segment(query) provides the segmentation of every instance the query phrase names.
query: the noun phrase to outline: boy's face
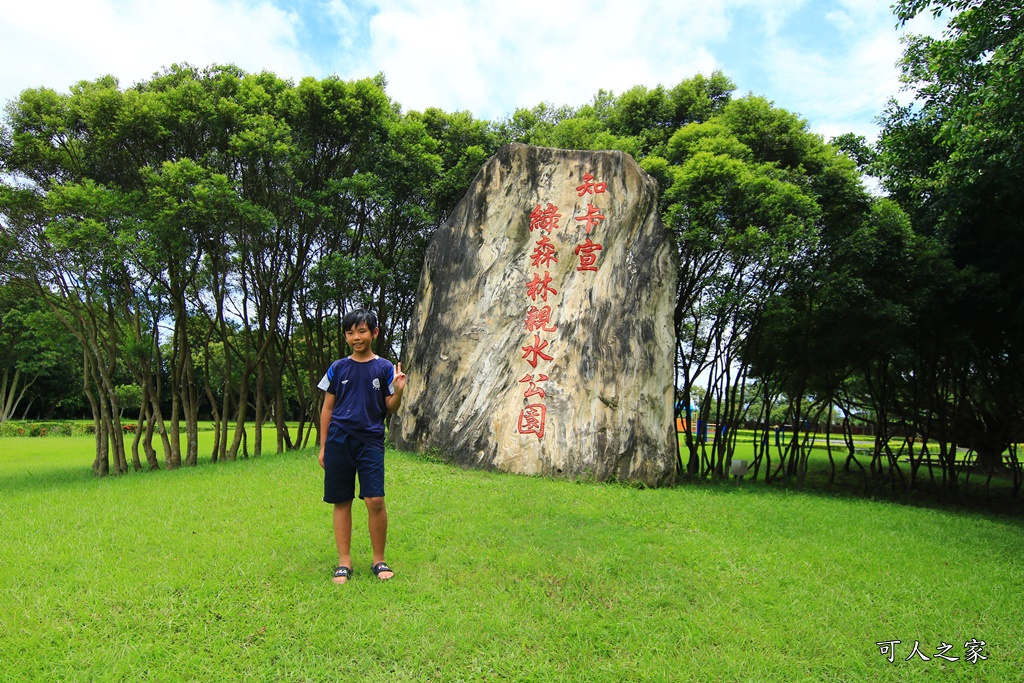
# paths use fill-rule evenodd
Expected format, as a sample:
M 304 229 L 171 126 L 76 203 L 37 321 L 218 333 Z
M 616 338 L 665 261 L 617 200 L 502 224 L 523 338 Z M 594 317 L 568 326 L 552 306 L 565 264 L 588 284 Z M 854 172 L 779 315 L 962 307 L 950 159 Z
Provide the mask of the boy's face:
M 362 355 L 370 352 L 372 340 L 377 337 L 379 330 L 375 328 L 371 331 L 366 323 L 362 322 L 346 330 L 345 335 L 346 341 L 353 350 L 354 355 Z

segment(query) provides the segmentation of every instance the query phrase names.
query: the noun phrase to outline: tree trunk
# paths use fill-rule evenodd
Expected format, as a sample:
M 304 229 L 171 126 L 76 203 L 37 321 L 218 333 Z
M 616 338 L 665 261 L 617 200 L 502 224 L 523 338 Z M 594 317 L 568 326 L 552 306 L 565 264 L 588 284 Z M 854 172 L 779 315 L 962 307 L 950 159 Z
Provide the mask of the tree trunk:
M 198 390 L 195 379 L 190 344 L 186 344 L 187 353 L 185 359 L 185 385 L 183 395 L 183 404 L 186 420 L 187 449 L 185 462 L 186 466 L 195 466 L 198 462 L 198 413 L 199 409 Z
M 142 466 L 139 451 L 139 447 L 143 433 L 143 429 L 145 421 L 145 412 L 141 407 L 134 432 L 131 449 L 132 455 L 132 463 L 134 471 L 142 471 Z
M 257 381 L 255 401 L 254 440 L 253 456 L 258 458 L 262 453 L 262 429 L 265 418 L 264 410 L 265 402 L 265 363 L 260 362 L 257 367 Z
M 292 443 L 290 431 L 286 421 L 286 405 L 284 397 L 284 386 L 283 379 L 285 371 L 285 361 L 290 345 L 286 338 L 279 338 L 279 344 L 275 344 L 268 353 L 268 357 L 271 361 L 269 369 L 271 376 L 271 385 L 273 390 L 274 414 L 274 421 L 277 438 L 277 453 L 281 453 L 292 449 Z
M 93 373 L 92 366 L 89 360 L 88 351 L 83 349 L 83 391 L 90 405 L 93 417 L 95 438 L 95 456 L 93 466 L 93 471 L 96 476 L 103 477 L 109 475 L 109 454 L 106 434 L 104 432 L 100 409 L 94 393 L 90 388 L 90 383 Z
M 172 401 L 170 423 L 170 440 L 173 457 L 173 462 L 168 460 L 168 468 L 173 469 L 182 465 L 181 433 L 180 419 L 182 411 L 182 399 L 184 394 L 185 372 L 185 356 L 187 352 L 187 336 L 184 329 L 184 306 L 175 302 L 175 322 L 172 340 L 172 356 L 170 364 L 172 370 L 171 379 L 171 393 Z
M 236 417 L 234 433 L 231 445 L 227 453 L 227 458 L 231 460 L 235 460 L 245 432 L 245 416 L 248 403 L 247 399 L 248 389 L 248 366 L 245 372 L 242 373 L 238 393 Z
M 5 369 L 3 375 L 3 380 L 0 386 L 0 424 L 14 416 L 18 407 L 26 392 L 34 383 L 36 378 L 30 381 L 21 385 L 20 391 L 18 391 L 19 380 L 21 379 L 21 370 L 16 368 L 8 389 L 8 384 L 9 370 Z
M 159 466 L 156 453 L 152 445 L 152 439 L 156 422 L 152 406 L 147 399 L 143 409 L 146 413 L 145 434 L 142 442 L 144 451 L 146 455 L 147 463 L 149 471 L 158 470 Z

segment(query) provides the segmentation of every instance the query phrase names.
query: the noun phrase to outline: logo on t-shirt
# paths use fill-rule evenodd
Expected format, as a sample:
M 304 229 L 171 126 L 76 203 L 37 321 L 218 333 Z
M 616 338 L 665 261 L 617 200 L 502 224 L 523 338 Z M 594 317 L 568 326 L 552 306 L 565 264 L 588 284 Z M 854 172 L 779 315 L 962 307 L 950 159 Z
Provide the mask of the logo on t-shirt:
M 372 385 L 374 389 L 379 391 L 380 389 L 380 382 L 379 378 L 374 378 L 372 381 Z

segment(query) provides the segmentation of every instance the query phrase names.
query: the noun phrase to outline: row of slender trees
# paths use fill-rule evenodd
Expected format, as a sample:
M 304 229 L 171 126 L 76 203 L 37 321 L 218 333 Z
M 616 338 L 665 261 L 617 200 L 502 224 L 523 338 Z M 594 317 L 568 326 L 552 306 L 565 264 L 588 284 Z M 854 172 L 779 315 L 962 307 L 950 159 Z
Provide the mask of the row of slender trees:
M 305 79 L 297 85 L 268 73 L 246 74 L 231 66 L 200 69 L 181 64 L 125 90 L 111 76 L 78 84 L 66 95 L 44 88 L 28 90 L 8 106 L 2 137 L 3 284 L 37 296 L 79 343 L 84 394 L 97 423 L 96 474 L 126 471 L 129 457 L 123 445 L 118 375 L 128 372 L 143 394 L 131 459 L 157 467 L 156 442 L 169 468 L 198 461 L 197 427 L 201 404 L 206 406 L 218 427 L 213 459 L 234 458 L 244 444 L 247 412 L 255 410 L 253 452 L 262 451 L 262 425 L 270 419 L 277 425 L 278 450 L 306 442 L 319 402 L 311 390 L 330 361 L 344 353 L 338 313 L 353 305 L 369 305 L 381 316 L 381 352 L 389 353 L 410 315 L 424 243 L 494 146 L 490 129 L 465 115 L 434 112 L 403 114 L 385 94 L 383 80 Z M 285 423 L 285 390 L 292 387 L 302 421 L 294 438 Z
M 734 86 L 724 74 L 699 75 L 668 88 L 638 86 L 619 95 L 601 91 L 584 107 L 535 106 L 493 123 L 435 110 L 404 113 L 386 94 L 383 79 L 287 81 L 230 67 L 174 67 L 126 90 L 110 77 L 78 84 L 67 94 L 31 89 L 9 105 L 0 137 L 0 283 L 40 298 L 80 347 L 83 389 L 98 424 L 97 474 L 130 466 L 120 438 L 118 376 L 128 373 L 143 395 L 131 460 L 156 467 L 156 439 L 169 467 L 197 462 L 196 427 L 201 406 L 218 426 L 213 459 L 234 458 L 246 445 L 246 419 L 253 416 L 254 453 L 263 449 L 261 425 L 275 422 L 279 450 L 309 442 L 319 401 L 311 389 L 330 360 L 344 353 L 338 313 L 354 305 L 372 306 L 381 315 L 381 354 L 396 355 L 411 312 L 424 247 L 490 154 L 510 140 L 562 148 L 626 150 L 659 181 L 664 225 L 675 237 L 681 256 L 675 316 L 680 417 L 696 406 L 703 420 L 723 426 L 710 441 L 688 432 L 678 469 L 689 476 L 726 476 L 739 425 L 759 425 L 755 474 L 803 479 L 818 427 L 840 425 L 835 438 L 847 446 L 843 465 L 902 486 L 915 486 L 923 464 L 930 478 L 954 490 L 966 468 L 981 466 L 991 475 L 1009 458 L 1015 491 L 1021 484 L 1014 443 L 1022 439 L 1023 248 L 1020 152 L 1023 12 L 1007 0 L 902 1 L 894 7 L 901 22 L 925 11 L 954 13 L 947 34 L 940 39 L 910 38 L 903 73 L 917 100 L 881 113 L 883 133 L 876 145 L 848 134 L 828 143 L 809 131 L 805 121 L 758 96 L 733 97 Z M 854 420 L 872 422 L 875 444 L 865 458 L 853 447 Z M 887 196 L 867 192 L 863 174 L 876 176 Z M 789 424 L 784 441 L 767 438 L 774 422 Z M 283 421 L 293 412 L 301 421 L 294 437 Z M 22 360 L 22 386 L 32 369 Z
M 940 38 L 910 36 L 902 63 L 904 84 L 915 99 L 903 106 L 894 100 L 881 115 L 882 133 L 876 146 L 849 134 L 832 142 L 865 172 L 878 178 L 887 198 L 866 196 L 847 164 L 833 157 L 791 117 L 733 100 L 704 125 L 680 129 L 669 143 L 666 221 L 680 237 L 683 260 L 677 318 L 684 404 L 691 404 L 690 377 L 702 371 L 710 374 L 701 406 L 704 418 L 732 427 L 751 419 L 761 424 L 754 466 L 768 479 L 781 475 L 803 479 L 818 425 L 843 424 L 836 437 L 848 446 L 844 467 L 859 466 L 866 476 L 887 477 L 895 488 L 916 486 L 924 465 L 930 482 L 955 491 L 972 471 L 1008 476 L 1015 495 L 1023 483 L 1016 444 L 1024 439 L 1024 273 L 1024 204 L 1019 189 L 1024 178 L 1024 112 L 1018 104 L 1024 83 L 1024 8 L 1005 0 L 905 0 L 893 6 L 901 24 L 922 13 L 949 14 L 948 28 Z M 723 475 L 734 446 L 734 431 L 710 443 L 690 437 L 688 473 Z M 863 464 L 854 449 L 850 417 L 869 417 L 875 441 Z M 768 430 L 774 415 L 791 425 L 778 446 Z

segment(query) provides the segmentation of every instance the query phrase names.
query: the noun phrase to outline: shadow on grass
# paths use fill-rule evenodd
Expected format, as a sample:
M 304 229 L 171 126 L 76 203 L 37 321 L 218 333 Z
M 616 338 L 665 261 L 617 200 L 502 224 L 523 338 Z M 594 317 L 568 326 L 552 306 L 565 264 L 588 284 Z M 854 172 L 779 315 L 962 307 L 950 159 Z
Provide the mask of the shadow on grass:
M 0 489 L 6 494 L 24 491 L 50 489 L 60 486 L 79 484 L 98 480 L 94 476 L 90 467 L 71 466 L 61 467 L 46 466 L 37 468 L 29 468 L 0 475 Z
M 936 473 L 936 483 L 932 482 L 924 468 L 920 471 L 914 488 L 909 488 L 909 481 L 900 482 L 899 476 L 895 474 L 896 484 L 888 471 L 874 475 L 862 475 L 857 469 L 846 473 L 840 465 L 836 469 L 835 480 L 830 484 L 828 466 L 811 468 L 801 484 L 796 477 L 777 477 L 765 484 L 763 468 L 757 480 L 746 478 L 738 484 L 734 481 L 714 480 L 683 476 L 677 486 L 706 486 L 715 488 L 726 494 L 739 491 L 769 495 L 784 493 L 796 493 L 823 498 L 880 502 L 952 512 L 964 512 L 996 517 L 1005 522 L 1009 515 L 1016 524 L 1024 524 L 1024 494 L 1013 495 L 1012 487 L 1001 481 L 986 485 L 987 474 L 972 473 L 967 487 L 962 474 L 955 490 L 941 487 L 941 473 Z

